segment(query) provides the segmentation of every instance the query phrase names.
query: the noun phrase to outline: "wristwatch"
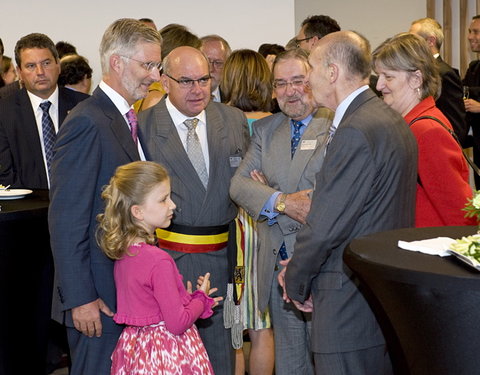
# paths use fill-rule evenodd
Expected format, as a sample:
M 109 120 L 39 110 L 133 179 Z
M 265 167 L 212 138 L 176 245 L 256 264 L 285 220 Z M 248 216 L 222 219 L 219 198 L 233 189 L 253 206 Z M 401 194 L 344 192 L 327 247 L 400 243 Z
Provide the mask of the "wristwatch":
M 276 211 L 277 211 L 282 214 L 285 210 L 285 202 L 287 195 L 288 194 L 281 193 L 278 202 L 275 207 Z

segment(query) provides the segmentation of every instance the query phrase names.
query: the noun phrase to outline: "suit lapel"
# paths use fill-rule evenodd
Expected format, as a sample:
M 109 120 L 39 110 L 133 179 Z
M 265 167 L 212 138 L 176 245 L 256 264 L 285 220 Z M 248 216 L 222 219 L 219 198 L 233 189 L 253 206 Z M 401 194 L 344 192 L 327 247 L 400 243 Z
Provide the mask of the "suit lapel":
M 138 150 L 132 138 L 127 124 L 123 116 L 114 104 L 100 88 L 97 88 L 92 95 L 99 101 L 104 113 L 110 120 L 109 126 L 121 146 L 132 161 L 140 160 Z
M 207 188 L 207 194 L 211 192 L 215 192 L 215 182 L 224 180 L 222 175 L 225 171 L 224 166 L 225 161 L 223 155 L 229 154 L 225 150 L 228 146 L 228 139 L 227 134 L 223 120 L 214 106 L 208 105 L 206 109 L 207 134 L 209 154 L 209 182 Z
M 59 104 L 58 117 L 59 125 L 58 123 L 59 128 L 63 123 L 69 111 L 69 108 L 72 108 L 73 106 L 65 93 L 63 88 L 59 86 Z
M 20 143 L 21 141 L 25 145 L 24 149 L 29 151 L 35 164 L 35 168 L 34 170 L 38 172 L 38 180 L 43 181 L 45 186 L 47 185 L 46 171 L 41 146 L 41 142 L 35 115 L 32 108 L 32 105 L 25 88 L 24 88 L 18 92 L 17 103 L 17 112 L 20 118 L 20 126 L 24 128 L 23 136 L 18 138 Z
M 313 117 L 301 138 L 295 154 L 288 171 L 288 183 L 287 187 L 288 191 L 296 191 L 299 182 L 309 161 L 315 152 L 319 147 L 323 147 L 323 144 L 328 133 L 328 129 L 330 124 L 329 117 Z M 302 141 L 315 141 L 315 146 L 310 149 L 301 149 Z
M 291 127 L 289 118 L 285 117 L 284 119 L 274 131 L 272 135 L 271 141 L 265 140 L 270 143 L 271 159 L 276 166 L 275 171 L 276 181 L 280 189 L 286 189 L 288 182 L 288 171 L 292 162 L 291 155 Z

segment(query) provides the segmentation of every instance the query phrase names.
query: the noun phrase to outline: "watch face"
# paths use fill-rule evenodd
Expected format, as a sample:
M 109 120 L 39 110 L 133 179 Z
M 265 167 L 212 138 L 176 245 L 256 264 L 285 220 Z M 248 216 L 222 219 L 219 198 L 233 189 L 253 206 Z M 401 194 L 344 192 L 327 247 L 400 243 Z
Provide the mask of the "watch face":
M 278 204 L 277 207 L 277 211 L 282 212 L 285 210 L 285 203 L 282 202 Z

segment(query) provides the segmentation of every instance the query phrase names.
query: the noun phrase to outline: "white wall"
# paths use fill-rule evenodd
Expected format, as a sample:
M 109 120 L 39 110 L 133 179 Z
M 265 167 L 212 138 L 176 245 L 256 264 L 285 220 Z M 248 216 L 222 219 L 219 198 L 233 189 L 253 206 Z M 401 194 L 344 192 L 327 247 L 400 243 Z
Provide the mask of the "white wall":
M 145 17 L 152 18 L 159 28 L 170 23 L 178 23 L 186 25 L 195 33 L 200 36 L 212 33 L 220 34 L 229 41 L 233 49 L 242 48 L 258 49 L 261 43 L 275 43 L 284 44 L 295 34 L 294 15 L 294 0 L 243 0 L 236 2 L 225 0 L 162 0 L 144 0 L 134 2 L 130 0 L 81 0 L 77 1 L 65 0 L 22 0 L 18 3 L 14 0 L 2 1 L 2 17 L 0 34 L 5 46 L 5 55 L 13 57 L 14 45 L 19 38 L 32 32 L 46 33 L 54 42 L 65 40 L 75 45 L 78 52 L 88 58 L 94 71 L 93 82 L 97 84 L 101 76 L 98 49 L 104 30 L 115 20 L 123 17 L 140 18 Z
M 321 14 L 328 15 L 336 20 L 343 30 L 354 30 L 364 35 L 370 42 L 373 49 L 386 39 L 400 32 L 408 31 L 411 21 L 426 16 L 426 0 L 307 0 L 297 0 L 295 7 L 295 24 L 297 29 L 305 18 L 311 15 Z
M 2 2 L 2 17 L 0 33 L 6 48 L 5 55 L 12 56 L 15 43 L 21 37 L 32 32 L 41 32 L 50 36 L 54 42 L 65 40 L 77 46 L 78 52 L 88 58 L 94 71 L 94 84 L 98 83 L 101 76 L 98 54 L 98 48 L 102 34 L 108 25 L 116 19 L 123 17 L 141 18 L 146 17 L 152 18 L 160 28 L 169 23 L 187 24 L 194 33 L 201 36 L 211 33 L 221 34 L 230 42 L 233 48 L 248 48 L 257 49 L 261 43 L 275 43 L 284 44 L 295 35 L 302 20 L 311 14 L 326 14 L 336 19 L 343 29 L 354 29 L 365 35 L 370 40 L 373 49 L 385 39 L 399 32 L 407 30 L 412 20 L 425 16 L 426 10 L 425 0 L 284 0 L 243 0 L 234 2 L 230 0 L 155 0 L 146 0 L 134 2 L 130 0 L 82 0 L 78 1 L 64 0 L 25 0 L 18 2 L 11 0 Z

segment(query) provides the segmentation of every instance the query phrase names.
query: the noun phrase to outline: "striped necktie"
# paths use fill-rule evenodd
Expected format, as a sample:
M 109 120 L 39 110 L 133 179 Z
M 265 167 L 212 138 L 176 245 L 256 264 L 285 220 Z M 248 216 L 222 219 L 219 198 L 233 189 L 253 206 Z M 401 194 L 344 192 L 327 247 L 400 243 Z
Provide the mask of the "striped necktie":
M 56 135 L 54 125 L 49 113 L 49 109 L 52 103 L 49 101 L 45 101 L 40 104 L 40 108 L 41 108 L 43 112 L 42 117 L 42 128 L 45 156 L 47 164 L 48 174 L 50 177 L 51 165 L 54 153 L 53 151 L 54 143 L 55 145 Z
M 185 120 L 184 123 L 188 130 L 186 144 L 186 148 L 187 154 L 189 158 L 205 188 L 207 187 L 208 183 L 208 173 L 206 167 L 206 165 L 199 138 L 196 132 L 196 128 L 200 119 L 194 118 Z

